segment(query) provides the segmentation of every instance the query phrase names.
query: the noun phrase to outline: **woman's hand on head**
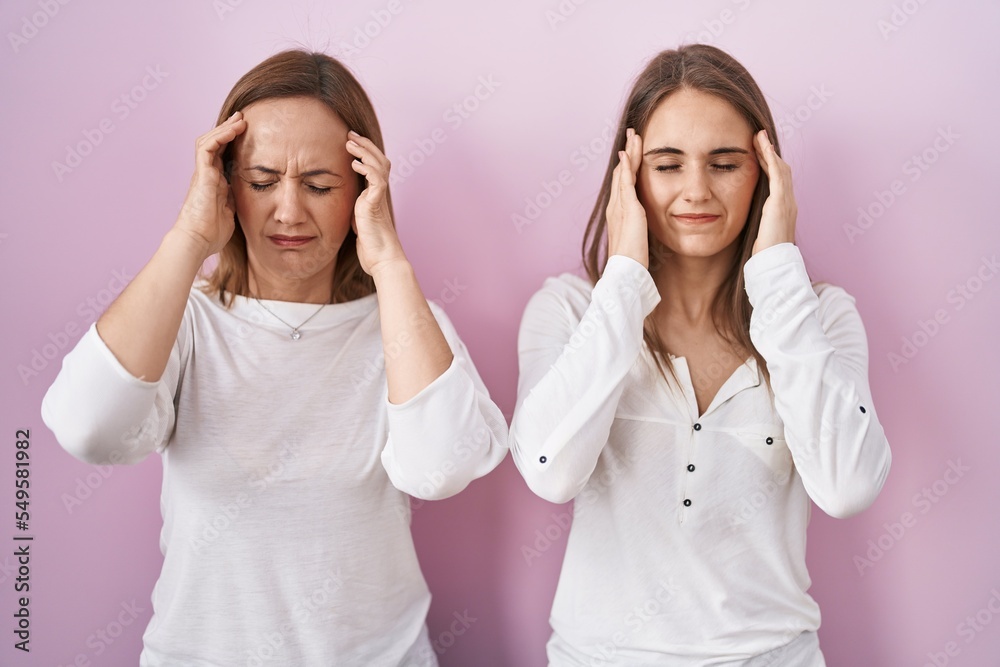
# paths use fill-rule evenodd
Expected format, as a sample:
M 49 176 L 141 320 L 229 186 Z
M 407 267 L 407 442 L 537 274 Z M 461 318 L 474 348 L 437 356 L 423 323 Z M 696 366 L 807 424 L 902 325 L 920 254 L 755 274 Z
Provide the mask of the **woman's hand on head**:
M 228 144 L 247 129 L 247 124 L 241 112 L 236 112 L 230 118 L 196 140 L 195 169 L 187 195 L 174 229 L 183 232 L 192 239 L 204 259 L 220 251 L 229 240 L 235 230 L 235 203 L 222 160 L 222 154 Z
M 619 163 L 613 171 L 609 201 L 606 210 L 609 255 L 624 255 L 632 258 L 648 268 L 649 264 L 648 251 L 648 231 L 646 213 L 638 199 L 635 186 L 636 178 L 642 159 L 642 138 L 630 127 L 626 133 L 626 141 L 625 150 L 618 151 Z
M 362 268 L 371 276 L 382 267 L 398 261 L 406 261 L 392 218 L 387 199 L 389 179 L 390 162 L 376 145 L 369 139 L 351 131 L 346 145 L 348 152 L 356 158 L 352 163 L 352 168 L 366 178 L 367 186 L 359 195 L 355 205 L 353 227 L 357 237 L 357 252 Z
M 776 152 L 768 138 L 766 130 L 762 130 L 754 136 L 754 144 L 759 164 L 768 178 L 769 195 L 764 203 L 758 233 L 751 254 L 780 243 L 794 243 L 794 236 L 797 213 L 797 206 L 794 196 L 790 167 Z

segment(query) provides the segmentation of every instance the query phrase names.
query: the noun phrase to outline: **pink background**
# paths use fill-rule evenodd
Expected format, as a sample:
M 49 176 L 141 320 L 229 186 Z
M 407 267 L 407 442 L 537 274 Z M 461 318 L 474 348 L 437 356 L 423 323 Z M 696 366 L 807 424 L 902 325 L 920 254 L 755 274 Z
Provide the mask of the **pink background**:
M 66 351 L 95 317 L 86 302 L 111 297 L 117 271 L 135 275 L 176 216 L 192 172 L 194 139 L 210 128 L 225 94 L 242 73 L 280 49 L 301 44 L 341 56 L 356 72 L 377 107 L 397 177 L 407 162 L 421 163 L 393 189 L 400 233 L 429 299 L 458 282 L 460 295 L 444 304 L 495 397 L 509 418 L 516 385 L 516 332 L 523 306 L 546 276 L 578 269 L 581 234 L 609 149 L 601 133 L 616 116 L 629 83 L 651 54 L 682 42 L 707 41 L 727 49 L 753 72 L 778 119 L 799 202 L 799 238 L 813 277 L 842 285 L 855 296 L 868 330 L 872 388 L 895 457 L 881 497 L 867 513 L 841 522 L 815 512 L 809 535 L 809 565 L 823 617 L 821 640 L 830 665 L 996 665 L 1000 652 L 1000 522 L 998 518 L 998 268 L 990 263 L 1000 248 L 997 213 L 997 126 L 1000 7 L 994 2 L 825 2 L 718 0 L 698 3 L 549 1 L 492 3 L 355 0 L 350 2 L 231 0 L 161 3 L 7 0 L 0 10 L 3 97 L 0 262 L 3 284 L 2 405 L 0 571 L 0 664 L 67 665 L 81 655 L 93 665 L 135 665 L 161 560 L 158 544 L 161 465 L 157 457 L 106 476 L 64 453 L 40 421 L 39 404 Z M 434 600 L 429 619 L 432 638 L 450 645 L 440 658 L 443 665 L 543 665 L 548 615 L 566 539 L 552 515 L 566 510 L 533 497 L 509 460 L 458 497 L 417 508 L 413 531 Z M 32 429 L 32 650 L 29 657 L 13 650 L 13 439 L 16 428 Z M 108 647 L 91 636 L 115 623 L 122 604 L 134 601 L 144 611 Z M 97 146 L 60 180 L 53 168 L 87 133 Z M 521 552 L 548 529 L 556 542 L 528 565 Z M 166 75 L 134 95 L 133 109 L 114 102 L 142 83 L 149 67 Z M 476 620 L 464 635 L 447 637 L 452 614 L 466 612 Z M 525 215 L 526 197 L 541 206 L 532 223 L 517 230 L 511 215 Z M 572 179 L 556 197 L 553 183 L 565 169 Z M 857 227 L 859 206 L 871 212 L 871 221 Z M 34 355 L 38 375 L 21 377 Z M 64 500 L 76 493 L 83 499 L 68 510 Z M 924 153 L 926 170 L 911 160 Z

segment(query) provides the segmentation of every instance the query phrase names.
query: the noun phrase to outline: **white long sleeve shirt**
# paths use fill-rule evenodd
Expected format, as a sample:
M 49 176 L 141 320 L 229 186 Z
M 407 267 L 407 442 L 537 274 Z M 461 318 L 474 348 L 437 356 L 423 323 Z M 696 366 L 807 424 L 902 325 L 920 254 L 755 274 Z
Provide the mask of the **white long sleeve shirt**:
M 519 335 L 520 379 L 509 444 L 518 468 L 533 492 L 557 504 L 576 498 L 567 549 L 551 615 L 550 665 L 694 665 L 737 664 L 789 644 L 820 626 L 819 608 L 807 592 L 810 582 L 804 559 L 811 500 L 831 516 L 846 517 L 871 505 L 882 486 L 890 465 L 889 447 L 873 406 L 867 376 L 867 342 L 854 301 L 841 287 L 811 284 L 796 246 L 785 243 L 760 251 L 744 265 L 745 285 L 753 310 L 750 333 L 770 372 L 772 393 L 752 357 L 726 380 L 703 415 L 699 411 L 685 358 L 671 356 L 680 387 L 672 390 L 660 376 L 642 338 L 643 321 L 661 298 L 647 269 L 628 257 L 612 255 L 597 285 L 568 274 L 547 281 L 526 307 Z
M 397 406 L 388 402 L 376 295 L 325 307 L 303 327 L 301 340 L 291 340 L 290 330 L 253 300 L 238 296 L 229 310 L 194 286 L 165 373 L 157 383 L 138 380 L 120 364 L 92 326 L 66 358 L 42 405 L 43 419 L 66 450 L 87 462 L 129 463 L 158 450 L 164 467 L 161 504 L 163 567 L 152 597 L 154 614 L 145 632 L 141 665 L 229 666 L 254 664 L 312 666 L 346 665 L 423 667 L 438 664 L 424 625 L 431 598 L 417 561 L 411 534 L 408 494 L 429 500 L 451 496 L 498 465 L 506 453 L 507 426 L 443 310 L 430 304 L 455 356 L 449 368 L 416 396 Z M 264 300 L 265 305 L 286 322 L 300 323 L 316 311 L 316 305 Z

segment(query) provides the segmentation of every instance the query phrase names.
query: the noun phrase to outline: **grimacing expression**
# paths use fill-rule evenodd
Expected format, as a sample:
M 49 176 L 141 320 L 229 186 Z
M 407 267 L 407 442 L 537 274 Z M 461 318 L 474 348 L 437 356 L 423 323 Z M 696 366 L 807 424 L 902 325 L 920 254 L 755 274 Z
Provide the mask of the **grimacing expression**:
M 651 115 L 643 137 L 643 159 L 637 176 L 638 196 L 645 210 L 650 233 L 671 252 L 681 256 L 711 257 L 728 248 L 736 241 L 746 222 L 760 170 L 753 143 L 753 131 L 746 121 L 730 103 L 720 97 L 700 91 L 684 88 L 671 94 L 658 105 Z
M 348 128 L 341 118 L 322 102 L 312 98 L 295 97 L 260 100 L 242 110 L 248 129 L 234 140 L 234 163 L 230 179 L 239 222 L 246 238 L 249 271 L 275 285 L 303 282 L 331 284 L 337 255 L 351 227 L 354 207 L 359 191 L 357 175 L 350 166 L 354 158 L 346 150 Z

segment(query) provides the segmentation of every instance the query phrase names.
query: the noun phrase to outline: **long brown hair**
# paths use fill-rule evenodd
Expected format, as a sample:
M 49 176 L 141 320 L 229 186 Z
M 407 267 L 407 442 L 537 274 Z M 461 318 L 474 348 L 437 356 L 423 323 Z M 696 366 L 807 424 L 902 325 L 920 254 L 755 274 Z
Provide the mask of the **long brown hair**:
M 602 274 L 607 262 L 607 228 L 606 209 L 609 201 L 613 171 L 618 162 L 618 151 L 625 146 L 627 128 L 634 128 L 638 134 L 643 135 L 653 112 L 664 99 L 680 89 L 690 89 L 712 94 L 730 103 L 746 121 L 754 133 L 765 128 L 779 156 L 780 148 L 774 122 L 764 96 L 747 70 L 731 56 L 716 47 L 702 44 L 691 44 L 658 53 L 638 76 L 625 103 L 598 198 L 588 222 L 583 243 L 583 261 L 591 282 L 595 284 Z M 718 333 L 736 349 L 750 349 L 766 379 L 768 375 L 764 359 L 752 344 L 749 333 L 751 307 L 744 287 L 743 266 L 751 256 L 758 230 L 763 206 L 769 191 L 767 179 L 762 169 L 751 202 L 746 224 L 737 240 L 738 249 L 726 278 L 716 294 L 712 304 L 712 319 Z M 644 341 L 651 351 L 661 375 L 675 375 L 652 313 L 644 322 Z M 651 272 L 663 259 L 666 249 L 650 233 L 649 242 Z
M 372 104 L 358 81 L 342 63 L 323 53 L 294 49 L 279 53 L 265 60 L 241 77 L 229 93 L 219 113 L 217 124 L 258 101 L 275 98 L 306 97 L 316 99 L 327 105 L 349 128 L 369 139 L 384 153 L 382 133 Z M 218 264 L 207 277 L 208 291 L 217 292 L 220 299 L 227 307 L 231 305 L 231 294 L 250 296 L 246 241 L 237 217 L 235 232 L 219 254 Z M 347 236 L 338 253 L 332 283 L 331 302 L 335 303 L 353 300 L 373 293 L 376 289 L 372 279 L 361 267 L 356 248 L 356 233 L 349 229 Z M 232 166 L 233 143 L 229 143 L 222 156 L 222 161 L 228 174 Z M 358 174 L 358 193 L 362 192 L 366 186 L 365 178 Z M 391 196 L 387 190 L 386 199 L 391 214 L 392 210 Z

